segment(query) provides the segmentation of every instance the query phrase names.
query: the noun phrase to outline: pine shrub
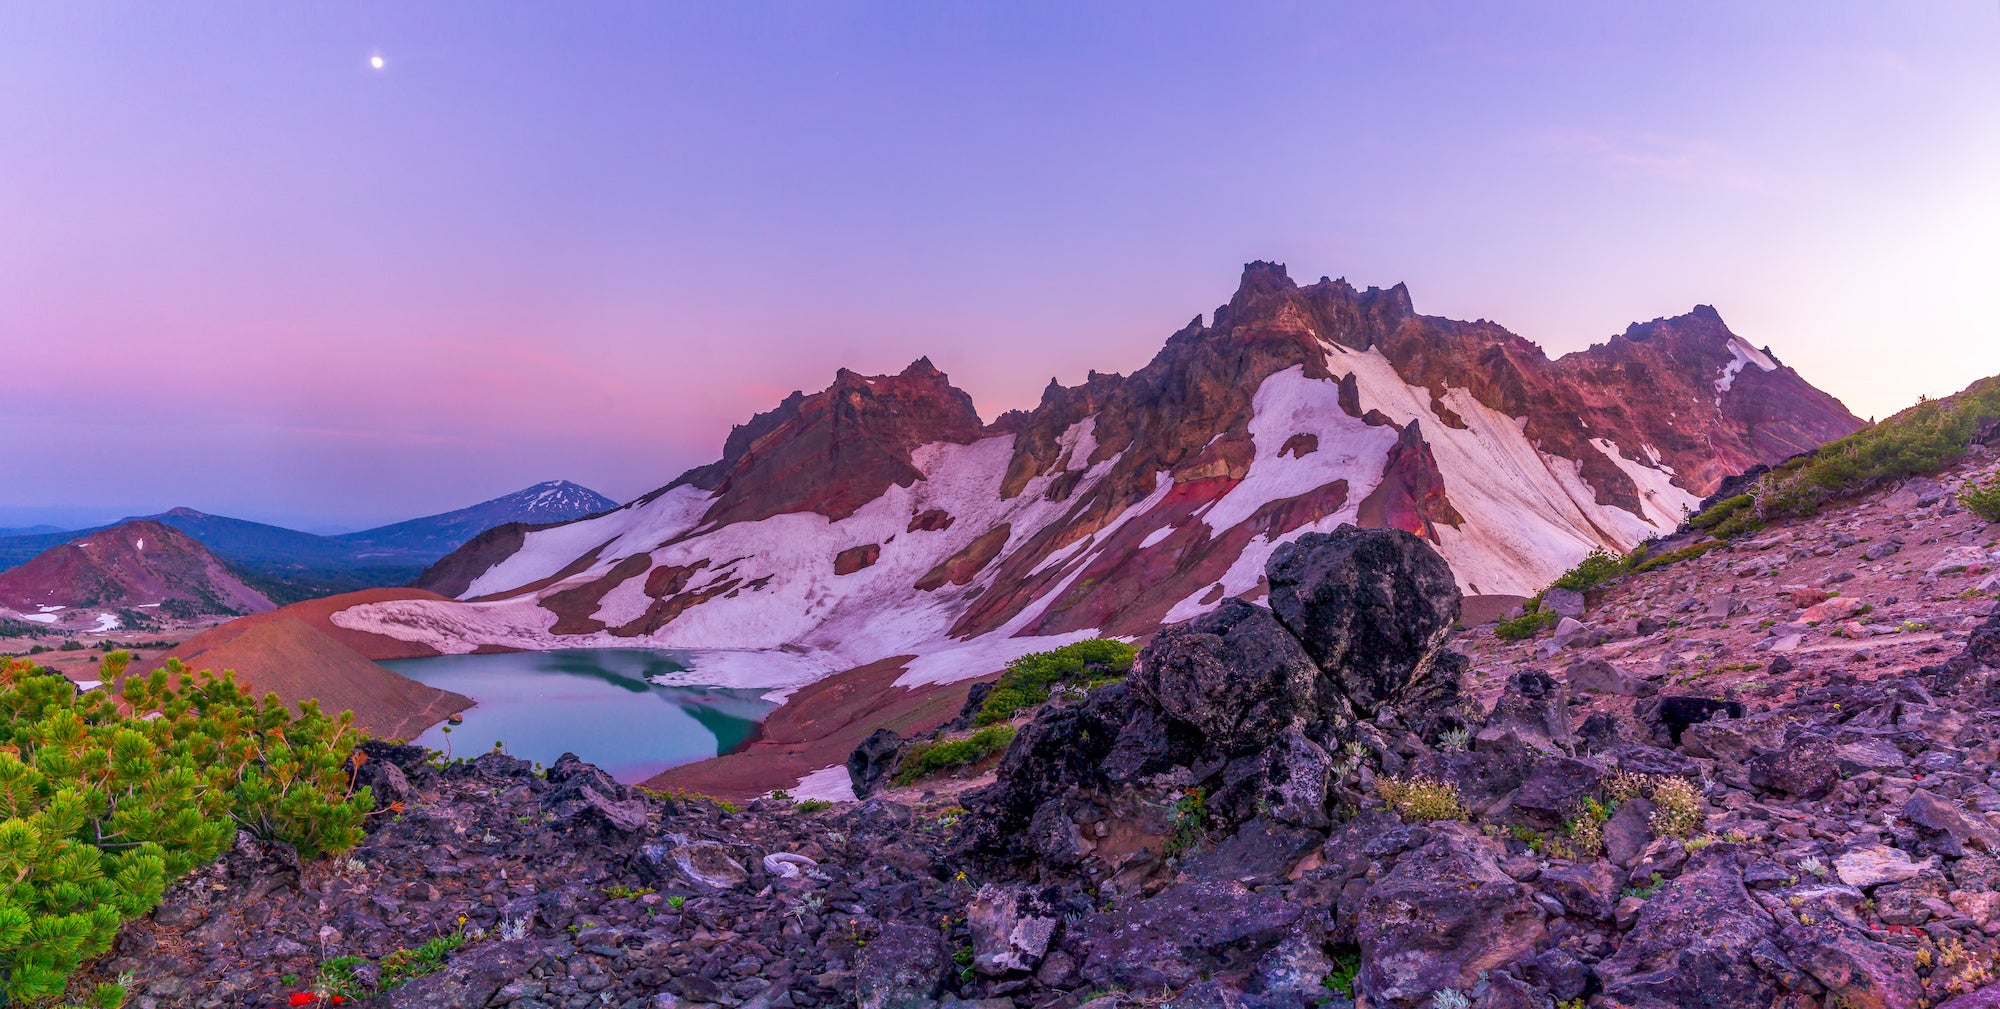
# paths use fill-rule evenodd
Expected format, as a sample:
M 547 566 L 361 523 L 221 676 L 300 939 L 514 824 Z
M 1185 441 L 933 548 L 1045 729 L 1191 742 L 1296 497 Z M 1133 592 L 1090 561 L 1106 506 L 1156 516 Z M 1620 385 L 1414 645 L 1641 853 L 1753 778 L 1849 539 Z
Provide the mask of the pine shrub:
M 1959 501 L 1968 510 L 1988 522 L 2000 522 L 2000 476 L 1981 484 L 1969 484 L 1959 493 Z
M 1561 617 L 1553 611 L 1532 609 L 1522 615 L 1499 623 L 1495 629 L 1496 635 L 1505 640 L 1522 640 L 1533 637 L 1542 630 L 1556 625 Z
M 1130 673 L 1137 652 L 1130 644 L 1112 639 L 1098 638 L 1078 642 L 1052 650 L 1025 655 L 1010 662 L 999 680 L 994 683 L 975 719 L 975 725 L 986 726 L 1009 720 L 1021 709 L 1043 703 L 1057 684 L 1073 684 L 1092 687 L 1119 680 Z
M 1789 461 L 1763 477 L 1753 491 L 1762 520 L 1812 514 L 1822 502 L 1850 497 L 1892 480 L 1938 472 L 1964 457 L 1976 435 L 2000 417 L 2000 378 L 1987 378 L 1944 400 L 1926 400 L 1874 426 L 1823 446 L 1810 455 Z
M 368 791 L 351 792 L 347 758 L 359 737 L 349 713 L 330 720 L 308 702 L 294 718 L 273 694 L 257 702 L 237 686 L 232 675 L 193 674 L 176 662 L 149 675 L 125 678 L 120 696 L 102 690 L 79 694 L 67 679 L 22 660 L 0 662 L 0 878 L 14 881 L 0 896 L 0 1005 L 50 1005 L 62 998 L 77 968 L 107 951 L 123 921 L 152 911 L 173 879 L 221 855 L 239 827 L 259 836 L 292 844 L 306 857 L 347 850 L 361 838 L 361 820 L 374 804 Z M 117 985 L 101 985 L 89 994 L 90 1005 L 115 1008 L 125 997 Z M 107 684 L 124 674 L 130 654 L 116 651 L 102 661 Z

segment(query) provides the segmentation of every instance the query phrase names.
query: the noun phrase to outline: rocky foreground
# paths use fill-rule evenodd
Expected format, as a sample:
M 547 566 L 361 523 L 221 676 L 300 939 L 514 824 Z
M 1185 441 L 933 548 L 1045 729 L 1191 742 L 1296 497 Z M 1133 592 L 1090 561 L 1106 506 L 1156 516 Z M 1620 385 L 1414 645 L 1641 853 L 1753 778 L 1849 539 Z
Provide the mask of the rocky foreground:
M 698 798 L 648 796 L 567 758 L 545 773 L 500 754 L 438 768 L 413 749 L 370 743 L 357 777 L 387 806 L 366 841 L 338 864 L 309 864 L 246 837 L 232 856 L 178 885 L 154 917 L 129 928 L 100 974 L 133 973 L 136 1006 L 277 1006 L 301 992 L 388 1006 L 925 1006 L 975 1000 L 985 1009 L 1139 1002 L 1194 1007 L 1980 1007 L 2000 1004 L 2000 806 L 1993 721 L 2000 713 L 2000 618 L 1988 597 L 1948 579 L 1981 576 L 1994 532 L 1935 497 L 1886 553 L 1830 518 L 1596 593 L 1554 637 L 1514 645 L 1474 632 L 1475 660 L 1449 648 L 1461 602 L 1444 562 L 1413 536 L 1381 530 L 1306 537 L 1271 558 L 1269 607 L 1236 603 L 1155 636 L 1129 680 L 1044 704 L 1023 727 L 985 787 L 946 799 L 908 788 L 825 809 L 766 798 L 737 813 Z M 1875 569 L 1829 585 L 1898 589 L 1893 627 L 1780 569 Z M 1673 616 L 1640 610 L 1639 599 L 1699 599 Z M 1960 550 L 1938 570 L 1893 556 Z M 1940 596 L 1953 602 L 1939 626 L 1914 627 Z

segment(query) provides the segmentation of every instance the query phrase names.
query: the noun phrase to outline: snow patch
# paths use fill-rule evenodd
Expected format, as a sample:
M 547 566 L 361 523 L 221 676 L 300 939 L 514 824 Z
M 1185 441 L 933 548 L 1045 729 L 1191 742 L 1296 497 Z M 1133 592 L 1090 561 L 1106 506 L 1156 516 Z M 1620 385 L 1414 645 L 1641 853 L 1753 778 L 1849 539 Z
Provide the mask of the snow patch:
M 1260 507 L 1272 501 L 1297 497 L 1344 478 L 1349 484 L 1349 499 L 1335 521 L 1353 521 L 1361 501 L 1379 480 L 1398 435 L 1394 429 L 1370 426 L 1339 408 L 1339 382 L 1305 378 L 1303 366 L 1295 366 L 1265 378 L 1253 398 L 1253 414 L 1248 426 L 1255 452 L 1244 479 L 1202 515 L 1202 520 L 1218 534 L 1250 518 Z M 1319 449 L 1304 456 L 1278 454 L 1285 442 L 1301 432 L 1318 435 Z
M 22 614 L 21 619 L 26 621 L 44 624 L 55 624 L 59 618 L 58 615 L 50 613 L 39 613 L 37 614 Z
M 120 629 L 123 621 L 116 615 L 112 613 L 99 613 L 96 625 L 90 629 L 89 633 L 105 633 Z
M 1637 486 L 1645 519 L 1652 531 L 1645 535 L 1665 533 L 1677 528 L 1689 512 L 1696 510 L 1701 500 L 1698 496 L 1672 483 L 1670 469 L 1649 467 L 1624 457 L 1616 445 L 1605 439 L 1591 439 L 1592 446 L 1607 457 L 1632 479 Z
M 635 503 L 597 517 L 528 533 L 520 549 L 476 578 L 459 598 L 468 599 L 503 592 L 552 576 L 601 544 L 612 543 L 600 553 L 592 570 L 609 566 L 621 557 L 653 546 L 689 530 L 710 501 L 709 493 L 685 484 L 643 504 Z M 644 548 L 619 551 L 631 539 L 646 541 Z
M 844 765 L 833 765 L 809 773 L 799 778 L 797 784 L 788 791 L 794 799 L 845 802 L 858 801 L 853 789 L 851 776 Z
M 999 631 L 966 641 L 947 644 L 919 655 L 910 661 L 905 672 L 894 681 L 895 686 L 908 687 L 952 683 L 1000 672 L 1013 660 L 1031 653 L 1049 650 L 1100 636 L 1098 630 L 1092 629 L 1059 635 L 1030 637 L 1010 637 Z
M 1725 365 L 1715 386 L 1718 398 L 1732 388 L 1735 377 L 1747 365 L 1753 365 L 1765 372 L 1775 371 L 1778 366 L 1769 356 L 1737 336 L 1732 335 L 1726 345 L 1733 359 Z

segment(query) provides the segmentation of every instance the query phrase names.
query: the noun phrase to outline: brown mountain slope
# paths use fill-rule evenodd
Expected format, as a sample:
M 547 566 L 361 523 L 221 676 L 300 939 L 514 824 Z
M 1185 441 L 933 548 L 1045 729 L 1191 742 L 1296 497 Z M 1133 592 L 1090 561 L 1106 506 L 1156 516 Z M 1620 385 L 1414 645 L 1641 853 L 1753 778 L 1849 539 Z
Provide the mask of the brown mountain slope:
M 385 738 L 411 738 L 442 718 L 473 705 L 468 697 L 422 685 L 378 665 L 376 660 L 437 654 L 427 647 L 332 625 L 327 615 L 351 605 L 402 599 L 437 599 L 433 594 L 411 589 L 378 589 L 298 603 L 275 611 L 235 620 L 197 635 L 159 659 L 177 658 L 192 668 L 213 671 L 232 670 L 253 693 L 274 692 L 289 703 L 316 698 L 325 712 L 354 711 L 359 727 Z
M 272 601 L 230 572 L 225 565 L 198 541 L 174 528 L 155 521 L 136 520 L 53 547 L 25 563 L 0 574 L 0 605 L 31 614 L 41 607 L 88 608 L 123 608 L 172 604 L 188 613 L 239 614 L 272 610 Z

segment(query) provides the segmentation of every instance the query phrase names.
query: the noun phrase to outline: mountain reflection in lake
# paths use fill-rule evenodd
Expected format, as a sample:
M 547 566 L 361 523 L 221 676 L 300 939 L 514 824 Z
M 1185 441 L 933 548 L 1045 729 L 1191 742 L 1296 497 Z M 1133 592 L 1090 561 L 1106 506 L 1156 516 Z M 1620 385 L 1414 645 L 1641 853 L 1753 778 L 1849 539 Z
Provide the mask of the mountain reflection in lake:
M 431 727 L 414 742 L 464 758 L 489 751 L 497 740 L 508 754 L 549 765 L 567 751 L 603 768 L 624 783 L 639 782 L 667 768 L 728 752 L 747 742 L 775 704 L 758 699 L 768 690 L 656 685 L 648 677 L 688 671 L 694 661 L 687 652 L 654 649 L 575 649 L 540 652 L 455 655 L 386 661 L 381 664 L 411 679 L 473 698 L 477 705 L 463 713 L 463 725 Z

